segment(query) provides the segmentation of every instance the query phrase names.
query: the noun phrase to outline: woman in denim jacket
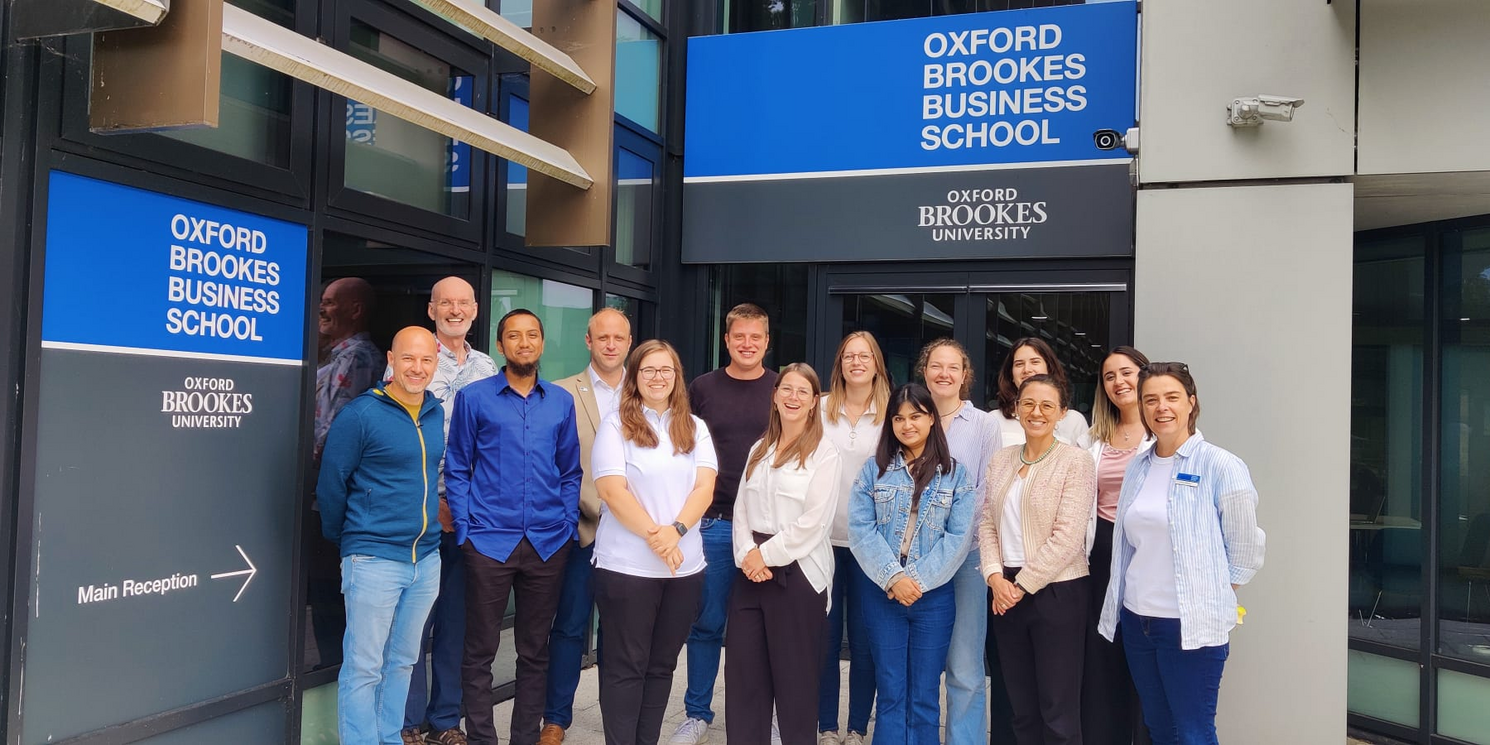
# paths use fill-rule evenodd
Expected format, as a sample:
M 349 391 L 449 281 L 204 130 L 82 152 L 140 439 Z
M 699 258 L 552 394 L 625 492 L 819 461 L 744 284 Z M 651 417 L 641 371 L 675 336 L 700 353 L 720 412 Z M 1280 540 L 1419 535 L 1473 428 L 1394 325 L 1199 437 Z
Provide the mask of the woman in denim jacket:
M 891 397 L 876 456 L 865 464 L 854 485 L 849 511 L 850 549 L 867 577 L 885 593 L 866 592 L 866 625 L 876 669 L 877 705 L 874 745 L 934 745 L 939 742 L 940 708 L 939 689 L 955 617 L 955 601 L 950 581 L 965 559 L 970 544 L 975 490 L 965 468 L 952 459 L 935 403 L 925 387 L 912 383 L 897 389 Z

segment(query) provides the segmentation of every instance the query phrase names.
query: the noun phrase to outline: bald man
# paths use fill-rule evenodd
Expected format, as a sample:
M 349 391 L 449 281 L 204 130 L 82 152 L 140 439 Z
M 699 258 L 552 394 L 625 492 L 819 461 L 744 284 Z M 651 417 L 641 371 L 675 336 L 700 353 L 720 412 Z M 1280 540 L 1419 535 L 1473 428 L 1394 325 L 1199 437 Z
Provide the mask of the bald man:
M 322 456 L 317 490 L 324 536 L 338 547 L 346 612 L 343 659 L 338 682 L 338 730 L 341 743 L 400 745 L 404 711 L 399 704 L 407 699 L 412 666 L 420 651 L 422 631 L 439 590 L 440 566 L 437 493 L 438 465 L 444 451 L 444 411 L 436 397 L 426 390 L 437 371 L 438 345 L 433 334 L 423 328 L 407 327 L 396 335 L 386 361 L 393 371 L 391 381 L 377 385 L 346 404 L 329 429 Z
M 459 726 L 461 715 L 461 665 L 465 638 L 464 568 L 445 496 L 443 472 L 438 483 L 441 569 L 440 592 L 423 638 L 428 640 L 429 666 L 427 678 L 424 654 L 415 661 L 404 713 L 404 742 L 427 742 L 439 745 L 459 745 L 467 741 Z M 440 401 L 445 411 L 445 437 L 448 433 L 456 393 L 471 383 L 497 374 L 497 365 L 491 357 L 471 347 L 467 338 L 479 311 L 473 286 L 461 277 L 450 276 L 433 285 L 427 313 L 434 323 L 438 349 L 438 366 L 428 390 Z M 385 371 L 384 380 L 392 380 L 392 367 Z
M 616 308 L 604 308 L 589 319 L 585 340 L 589 351 L 590 363 L 582 372 L 556 382 L 570 393 L 576 402 L 576 424 L 584 475 L 581 483 L 578 534 L 572 544 L 562 591 L 549 642 L 550 658 L 543 726 L 538 745 L 560 745 L 573 719 L 573 707 L 594 599 L 591 564 L 594 538 L 599 519 L 600 501 L 589 469 L 591 450 L 597 429 L 605 417 L 618 410 L 626 360 L 632 344 L 630 320 Z
M 373 307 L 375 293 L 371 285 L 363 279 L 354 277 L 334 280 L 324 288 L 319 307 L 319 346 L 326 351 L 324 360 L 317 370 L 314 433 L 314 457 L 319 461 L 330 425 L 344 405 L 373 385 L 377 378 L 381 356 L 367 331 Z

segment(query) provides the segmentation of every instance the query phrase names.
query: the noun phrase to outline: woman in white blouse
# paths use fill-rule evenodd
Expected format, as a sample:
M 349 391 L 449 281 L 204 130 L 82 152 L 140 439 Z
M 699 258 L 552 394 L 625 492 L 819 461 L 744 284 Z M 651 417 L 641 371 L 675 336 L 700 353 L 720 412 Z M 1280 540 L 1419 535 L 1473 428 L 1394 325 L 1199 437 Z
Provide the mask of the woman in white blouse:
M 1067 373 L 1052 347 L 1042 339 L 1035 337 L 1025 337 L 1016 341 L 1000 366 L 997 377 L 997 405 L 991 413 L 1000 421 L 1002 445 L 1006 447 L 1025 443 L 1025 433 L 1018 420 L 1016 405 L 1019 390 L 1024 381 L 1037 374 L 1047 374 L 1053 377 L 1064 390 L 1070 390 Z M 1086 420 L 1081 413 L 1073 408 L 1056 424 L 1056 439 L 1067 444 L 1075 444 L 1086 435 L 1088 428 Z
M 819 683 L 818 720 L 820 745 L 863 745 L 875 698 L 875 674 L 864 616 L 864 592 L 879 592 L 853 558 L 848 539 L 848 503 L 854 480 L 865 462 L 874 457 L 891 389 L 883 354 L 874 336 L 869 331 L 855 331 L 845 336 L 838 349 L 828 391 L 821 406 L 824 437 L 837 448 L 843 461 L 839 495 L 829 534 L 834 556 L 834 577 L 831 588 L 823 666 Z M 846 627 L 850 657 L 847 734 L 839 739 L 840 656 Z
M 618 411 L 606 417 L 595 436 L 591 464 L 602 507 L 594 548 L 596 601 L 605 635 L 600 668 L 601 709 L 607 745 L 653 745 L 658 741 L 677 659 L 698 611 L 703 585 L 704 557 L 699 533 L 692 530 L 712 501 L 718 463 L 706 423 L 691 414 L 679 356 L 668 342 L 653 340 L 641 343 L 629 357 Z
M 733 537 L 735 563 L 740 569 L 729 601 L 726 667 L 727 740 L 738 745 L 768 745 L 772 740 L 771 714 L 776 711 L 782 745 L 813 745 L 817 738 L 817 695 L 834 562 L 828 531 L 838 498 L 842 464 L 837 448 L 824 439 L 818 401 L 821 391 L 817 374 L 805 363 L 786 365 L 777 380 L 766 434 L 752 446 L 734 508 Z

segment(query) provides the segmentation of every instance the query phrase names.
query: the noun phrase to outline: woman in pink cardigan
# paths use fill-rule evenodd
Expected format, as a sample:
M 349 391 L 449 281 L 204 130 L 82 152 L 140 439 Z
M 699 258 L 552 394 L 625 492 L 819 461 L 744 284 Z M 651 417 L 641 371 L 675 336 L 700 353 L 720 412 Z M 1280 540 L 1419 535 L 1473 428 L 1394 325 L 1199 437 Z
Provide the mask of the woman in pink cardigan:
M 1093 458 L 1085 450 L 1056 440 L 1056 428 L 1069 408 L 1069 392 L 1052 376 L 1041 374 L 1026 379 L 1019 387 L 1016 406 L 1026 442 L 1000 450 L 993 456 L 984 482 L 987 496 L 979 528 L 983 575 L 992 591 L 990 642 L 996 645 L 1013 712 L 1013 727 L 1018 745 L 1081 744 L 1080 700 L 1086 622 L 1090 597 L 1085 538 L 1095 494 Z

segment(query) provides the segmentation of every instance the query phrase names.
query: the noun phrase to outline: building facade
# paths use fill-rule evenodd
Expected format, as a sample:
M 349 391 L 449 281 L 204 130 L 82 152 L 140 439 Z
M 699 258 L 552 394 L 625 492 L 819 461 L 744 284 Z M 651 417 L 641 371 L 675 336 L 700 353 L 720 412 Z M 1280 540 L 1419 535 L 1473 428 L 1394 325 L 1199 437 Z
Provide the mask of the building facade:
M 1110 33 L 1135 37 L 1137 85 L 1124 178 L 1087 199 L 1089 232 L 1031 248 L 1006 243 L 935 257 L 887 235 L 832 254 L 821 242 L 764 246 L 700 245 L 710 226 L 694 198 L 686 112 L 703 97 L 688 61 L 694 38 L 981 14 L 990 29 L 1036 6 L 1083 4 L 1013 0 L 617 0 L 614 235 L 609 248 L 526 248 L 526 169 L 336 94 L 227 54 L 222 59 L 222 121 L 216 130 L 102 136 L 88 131 L 90 37 L 16 40 L 7 6 L 0 137 L 0 384 L 0 526 L 7 537 L 6 739 L 31 742 L 334 742 L 339 595 L 324 565 L 312 500 L 317 310 L 326 282 L 360 276 L 376 289 L 368 333 L 384 349 L 396 328 L 423 320 L 429 285 L 452 273 L 472 281 L 483 304 L 472 345 L 489 350 L 492 322 L 514 306 L 535 309 L 549 330 L 544 375 L 568 375 L 585 365 L 584 322 L 598 307 L 619 306 L 633 318 L 636 339 L 661 336 L 679 345 L 689 375 L 723 364 L 722 315 L 737 302 L 757 302 L 772 314 L 770 365 L 805 360 L 824 370 L 844 332 L 867 327 L 884 343 L 894 377 L 904 381 L 923 342 L 950 335 L 970 348 L 979 382 L 972 395 L 986 409 L 993 372 L 1016 337 L 1044 335 L 1071 369 L 1078 409 L 1088 412 L 1103 349 L 1132 342 L 1152 358 L 1187 361 L 1199 381 L 1205 436 L 1247 460 L 1261 495 L 1259 521 L 1268 534 L 1267 567 L 1240 593 L 1249 621 L 1235 632 L 1221 699 L 1221 739 L 1240 743 L 1338 743 L 1348 728 L 1416 743 L 1490 743 L 1490 484 L 1490 290 L 1490 15 L 1478 0 L 1257 0 L 1245 3 L 1120 2 L 1133 18 Z M 281 298 L 293 342 L 278 364 L 184 372 L 114 368 L 62 338 L 126 318 L 133 257 L 191 241 L 190 230 L 153 237 L 131 220 L 152 210 L 261 231 L 285 271 Z M 231 4 L 520 129 L 528 125 L 530 65 L 409 0 L 231 0 Z M 169 479 L 140 466 L 158 454 L 122 440 L 157 436 L 160 391 L 189 393 L 194 378 L 265 391 L 240 433 L 194 431 L 180 443 L 219 443 L 192 455 L 201 502 L 154 500 Z M 1260 94 L 1304 100 L 1290 121 L 1228 127 L 1227 105 Z M 812 129 L 783 128 L 764 137 L 840 139 L 876 125 L 859 119 Z M 794 224 L 790 205 L 744 216 L 735 231 Z M 1081 165 L 1026 162 L 1018 190 Z M 857 219 L 862 202 L 810 204 L 830 219 Z M 507 19 L 530 25 L 533 2 L 490 2 Z M 245 505 L 233 485 L 251 482 L 269 498 Z M 68 259 L 61 235 L 103 257 Z M 791 199 L 779 178 L 751 198 Z M 498 681 L 511 681 L 511 657 L 498 660 Z M 111 463 L 77 478 L 76 464 Z M 1117 223 L 1094 216 L 1116 203 Z M 72 299 L 78 281 L 100 288 Z M 255 455 L 265 437 L 284 446 Z

